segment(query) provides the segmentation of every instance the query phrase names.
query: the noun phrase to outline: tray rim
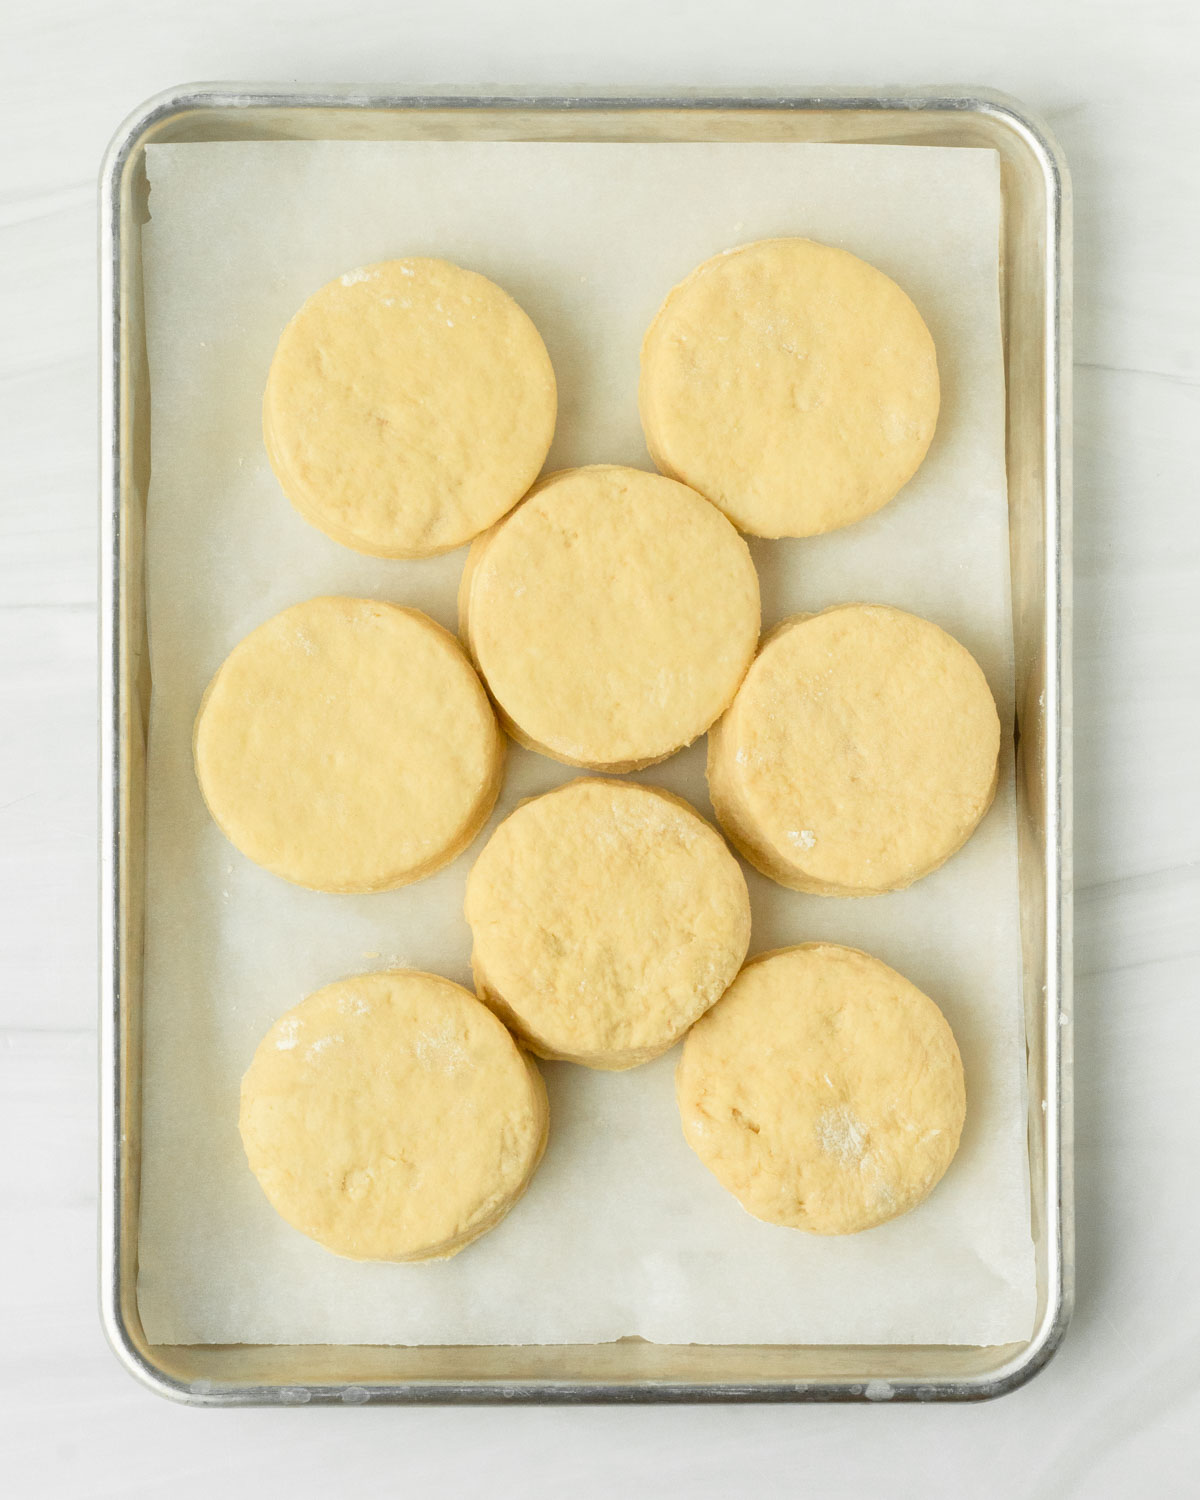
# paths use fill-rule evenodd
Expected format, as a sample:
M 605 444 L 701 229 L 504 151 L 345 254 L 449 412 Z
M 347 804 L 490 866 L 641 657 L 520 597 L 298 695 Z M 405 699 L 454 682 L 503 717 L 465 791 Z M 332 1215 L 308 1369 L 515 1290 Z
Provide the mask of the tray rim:
M 1070 180 L 1063 152 L 1044 122 L 1010 96 L 987 88 L 808 89 L 624 89 L 551 91 L 520 87 L 481 92 L 455 87 L 396 91 L 350 84 L 210 83 L 183 84 L 148 97 L 122 123 L 104 156 L 100 179 L 100 847 L 100 1177 L 99 1210 L 100 1310 L 103 1330 L 121 1365 L 153 1392 L 188 1405 L 531 1402 L 536 1403 L 770 1401 L 977 1401 L 1018 1389 L 1043 1368 L 1063 1341 L 1074 1305 L 1073 1166 L 1071 1151 L 1072 881 L 1071 877 L 1070 484 Z M 272 108 L 332 110 L 696 111 L 954 112 L 1000 123 L 1019 138 L 1038 166 L 1045 196 L 1044 438 L 1045 716 L 1045 1004 L 1059 1023 L 1046 1029 L 1046 1156 L 1050 1286 L 1041 1318 L 1030 1339 L 988 1373 L 941 1381 L 918 1378 L 754 1381 L 420 1380 L 379 1383 L 226 1384 L 177 1378 L 144 1339 L 125 1316 L 122 1247 L 128 1155 L 126 1057 L 121 967 L 125 922 L 120 880 L 125 752 L 122 502 L 126 460 L 122 275 L 127 249 L 121 232 L 125 169 L 155 130 L 196 110 L 237 112 Z

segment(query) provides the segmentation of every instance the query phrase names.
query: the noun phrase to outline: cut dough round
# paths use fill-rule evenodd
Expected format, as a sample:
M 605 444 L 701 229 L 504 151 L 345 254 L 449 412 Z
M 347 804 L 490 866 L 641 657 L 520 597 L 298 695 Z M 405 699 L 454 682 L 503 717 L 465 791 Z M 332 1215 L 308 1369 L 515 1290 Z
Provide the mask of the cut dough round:
M 639 403 L 648 447 L 657 466 L 712 499 L 741 530 L 764 537 L 807 536 L 846 526 L 878 510 L 913 476 L 932 440 L 939 407 L 939 382 L 933 339 L 909 297 L 883 273 L 846 251 L 798 238 L 759 241 L 706 261 L 670 293 L 643 341 Z
M 728 837 L 759 870 L 786 886 L 820 895 L 861 896 L 899 889 L 937 868 L 966 842 L 991 804 L 997 783 L 1000 722 L 984 673 L 967 650 L 935 624 L 890 606 L 851 604 L 788 620 L 768 637 L 729 710 L 709 736 L 708 779 L 715 812 Z
M 459 595 L 461 630 L 511 734 L 522 743 L 567 764 L 610 771 L 632 771 L 667 757 L 703 733 L 729 703 L 754 653 L 760 623 L 758 578 L 745 543 L 719 511 L 692 490 L 657 475 L 618 466 L 602 465 L 555 473 L 538 485 L 516 511 L 472 546 Z
M 543 466 L 556 422 L 556 385 L 549 356 L 533 323 L 510 296 L 485 277 L 440 260 L 417 258 L 383 262 L 341 275 L 311 296 L 286 326 L 275 353 L 264 394 L 263 429 L 268 455 L 282 488 L 304 518 L 344 545 L 380 557 L 424 557 L 459 547 L 497 520 L 524 494 Z
M 753 1216 L 819 1234 L 848 1234 L 873 1227 L 908 1211 L 926 1199 L 956 1154 L 966 1111 L 962 1063 L 951 1029 L 935 1003 L 889 966 L 857 950 L 830 944 L 812 943 L 762 956 L 747 965 L 721 1001 L 689 1032 L 677 1071 L 677 1094 L 685 1137 L 702 1161 Z
M 203 797 L 221 830 L 248 858 L 293 882 L 318 890 L 341 892 L 379 891 L 410 883 L 441 867 L 467 847 L 490 813 L 500 786 L 505 743 L 482 687 L 455 637 L 418 611 L 364 599 L 324 597 L 293 606 L 264 623 L 237 645 L 212 680 L 201 705 L 194 732 L 194 760 Z
M 492 1013 L 464 989 L 438 975 L 398 970 L 350 978 L 323 988 L 282 1017 L 263 1038 L 241 1085 L 240 1131 L 249 1164 L 274 1209 L 292 1226 L 339 1255 L 358 1260 L 408 1261 L 447 1258 L 498 1223 L 526 1189 L 544 1149 L 548 1125 L 547 1097 L 541 1075 Z
M 472 965 L 479 993 L 537 1054 L 611 1070 L 632 1067 L 666 1051 L 725 991 L 744 959 L 750 936 L 750 903 L 742 870 L 718 833 L 685 802 L 659 790 L 626 782 L 581 779 L 525 803 L 496 828 L 469 874 L 465 910 L 474 938 Z

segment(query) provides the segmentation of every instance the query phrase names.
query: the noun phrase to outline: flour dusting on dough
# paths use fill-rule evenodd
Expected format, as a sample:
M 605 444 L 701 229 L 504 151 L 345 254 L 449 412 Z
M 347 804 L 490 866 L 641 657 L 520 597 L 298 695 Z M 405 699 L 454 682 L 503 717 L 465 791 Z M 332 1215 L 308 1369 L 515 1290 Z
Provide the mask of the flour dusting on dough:
M 415 1040 L 413 1050 L 417 1060 L 424 1068 L 453 1074 L 468 1063 L 467 1054 L 458 1036 L 446 1023 L 438 1028 L 421 1033 Z
M 818 1138 L 822 1150 L 846 1163 L 863 1161 L 868 1135 L 868 1129 L 845 1104 L 825 1107 L 818 1118 L 817 1125 Z
M 277 1050 L 290 1050 L 297 1046 L 298 1038 L 298 1022 L 293 1018 L 285 1021 L 280 1024 L 278 1037 L 275 1044 Z
M 340 1033 L 317 1038 L 305 1051 L 305 1061 L 312 1061 L 330 1046 L 336 1043 L 341 1043 L 344 1039 Z

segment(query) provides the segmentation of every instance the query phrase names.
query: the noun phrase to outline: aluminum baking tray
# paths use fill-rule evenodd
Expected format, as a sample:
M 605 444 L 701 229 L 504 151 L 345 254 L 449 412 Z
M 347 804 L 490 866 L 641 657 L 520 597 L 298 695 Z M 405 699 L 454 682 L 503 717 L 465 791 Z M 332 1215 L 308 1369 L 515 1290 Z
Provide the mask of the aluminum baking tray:
M 344 87 L 215 84 L 180 87 L 145 102 L 122 127 L 105 158 L 101 185 L 102 451 L 101 482 L 101 1299 L 105 1331 L 125 1367 L 155 1391 L 195 1405 L 498 1401 L 530 1402 L 969 1400 L 997 1396 L 1027 1381 L 1054 1353 L 1070 1319 L 1073 1285 L 1071 1023 L 1070 190 L 1062 154 L 1043 124 L 1010 99 L 982 90 L 829 90 L 728 95 L 687 89 L 659 94 L 399 93 Z M 1008 395 L 1007 444 L 1016 672 L 1019 859 L 1027 1039 L 1032 1229 L 1039 1291 L 1035 1330 L 1028 1341 L 1000 1346 L 668 1346 L 632 1339 L 602 1345 L 478 1347 L 150 1345 L 141 1328 L 136 1299 L 139 1224 L 141 1020 L 146 734 L 149 688 L 142 550 L 150 455 L 150 405 L 141 276 L 141 227 L 148 217 L 144 148 L 159 143 L 263 139 L 847 142 L 993 148 L 1001 156 L 1003 197 L 1002 296 Z

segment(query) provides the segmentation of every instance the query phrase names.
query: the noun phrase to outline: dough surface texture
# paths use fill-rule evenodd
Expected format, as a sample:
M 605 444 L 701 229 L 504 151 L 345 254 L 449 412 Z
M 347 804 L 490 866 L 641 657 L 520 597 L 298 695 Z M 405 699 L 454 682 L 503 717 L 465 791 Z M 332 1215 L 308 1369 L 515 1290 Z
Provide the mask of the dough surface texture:
M 727 988 L 745 957 L 750 935 L 749 897 L 742 871 L 718 833 L 685 802 L 656 789 L 619 781 L 581 779 L 523 804 L 496 828 L 469 874 L 465 910 L 474 938 L 472 964 L 478 992 L 535 1053 L 599 1068 L 620 1069 L 640 1064 L 668 1049 Z
M 198 713 L 192 750 L 205 803 L 223 832 L 250 859 L 294 883 L 328 892 L 368 892 L 395 888 L 431 874 L 462 851 L 484 824 L 500 787 L 505 743 L 484 691 L 456 638 L 418 611 L 365 599 L 325 596 L 290 607 L 258 627 L 234 648 L 211 682 Z
M 429 556 L 459 547 L 497 520 L 521 498 L 542 467 L 552 439 L 556 414 L 556 385 L 548 353 L 532 321 L 506 292 L 479 274 L 436 259 L 414 258 L 381 262 L 338 277 L 309 297 L 283 331 L 270 369 L 263 402 L 263 440 L 280 485 L 303 517 L 342 544 L 373 555 L 401 558 Z
M 930 333 L 910 298 L 883 273 L 846 251 L 796 237 L 756 242 L 707 260 L 670 293 L 644 338 L 639 403 L 647 444 L 657 467 L 709 497 L 743 531 L 763 537 L 809 536 L 849 525 L 878 510 L 912 477 L 927 452 L 936 426 L 940 397 L 936 354 Z
M 997 781 L 1001 725 L 984 673 L 967 650 L 936 624 L 889 606 L 850 604 L 786 621 L 767 637 L 730 709 L 709 735 L 708 783 L 717 817 L 729 838 L 760 871 L 786 886 L 819 895 L 862 896 L 903 888 L 941 865 L 967 841 L 992 802 Z
M 961 1060 L 951 1029 L 936 1004 L 890 967 L 860 951 L 827 943 L 811 943 L 765 955 L 747 965 L 721 1001 L 689 1032 L 676 1074 L 677 1094 L 685 1138 L 702 1161 L 751 1214 L 768 1222 L 828 1235 L 856 1233 L 903 1214 L 921 1203 L 939 1182 L 955 1155 L 964 1122 L 966 1099 Z
M 241 1085 L 240 1129 L 248 1162 L 273 1207 L 289 1224 L 335 1253 L 356 1260 L 409 1261 L 449 1257 L 498 1223 L 527 1187 L 544 1149 L 548 1120 L 546 1093 L 540 1074 L 497 1019 L 465 989 L 435 975 L 395 970 L 350 978 L 320 989 L 278 1020 L 261 1042 Z
M 635 770 L 665 758 L 701 735 L 730 702 L 754 653 L 760 622 L 758 579 L 747 546 L 717 509 L 687 487 L 642 470 L 602 465 L 548 475 L 509 517 L 473 543 L 459 595 L 460 628 L 511 734 L 522 743 L 569 765 L 616 772 Z

